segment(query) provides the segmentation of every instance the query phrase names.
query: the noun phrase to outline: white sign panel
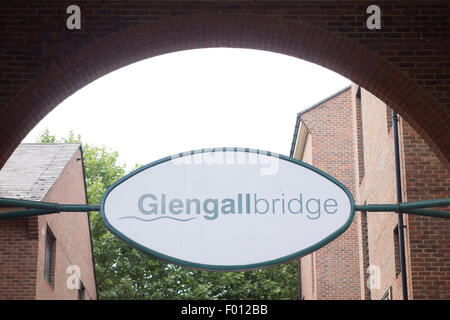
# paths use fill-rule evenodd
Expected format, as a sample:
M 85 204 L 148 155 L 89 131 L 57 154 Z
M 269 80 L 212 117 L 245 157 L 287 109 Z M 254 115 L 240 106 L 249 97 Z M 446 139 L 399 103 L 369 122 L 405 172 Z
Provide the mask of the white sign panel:
M 351 224 L 354 214 L 354 203 L 351 193 L 338 181 L 310 165 L 281 155 L 251 149 L 229 148 L 217 148 L 189 152 L 165 158 L 142 167 L 118 181 L 108 189 L 102 199 L 101 212 L 105 225 L 116 235 L 142 251 L 170 262 L 201 269 L 229 271 L 251 269 L 280 263 L 314 251 L 342 234 Z

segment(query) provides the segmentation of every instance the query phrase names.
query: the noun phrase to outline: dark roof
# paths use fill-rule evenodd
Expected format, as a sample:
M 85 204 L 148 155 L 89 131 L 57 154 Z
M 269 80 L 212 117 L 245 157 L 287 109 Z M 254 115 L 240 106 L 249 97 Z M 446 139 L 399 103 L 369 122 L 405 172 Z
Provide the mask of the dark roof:
M 4 197 L 39 201 L 43 200 L 46 195 L 58 178 L 67 164 L 72 158 L 74 154 L 81 144 L 70 143 L 68 144 L 23 144 L 19 145 L 5 164 L 0 170 L 0 197 Z
M 297 114 L 296 124 L 295 127 L 294 132 L 293 139 L 291 144 L 290 157 L 293 157 L 294 155 L 296 142 L 298 134 L 299 127 L 301 116 L 305 113 L 319 106 L 325 102 L 333 98 L 347 90 L 351 88 L 351 85 L 349 85 L 322 100 L 318 102 L 298 113 Z

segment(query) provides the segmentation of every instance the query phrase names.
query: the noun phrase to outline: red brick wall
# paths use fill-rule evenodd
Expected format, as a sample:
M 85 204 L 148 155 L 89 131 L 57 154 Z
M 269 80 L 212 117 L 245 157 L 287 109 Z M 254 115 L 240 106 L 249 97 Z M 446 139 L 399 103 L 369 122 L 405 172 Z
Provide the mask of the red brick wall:
M 411 260 L 410 265 L 411 270 L 412 294 L 415 299 L 450 299 L 450 219 L 431 218 L 409 215 L 408 220 L 409 240 Z M 445 169 L 430 148 L 424 141 L 406 122 L 402 122 L 406 183 L 406 201 L 414 201 L 450 197 L 450 176 L 449 171 Z M 450 212 L 450 206 L 445 209 Z
M 367 8 L 373 1 L 214 1 L 158 1 L 134 0 L 125 2 L 92 0 L 80 0 L 76 2 L 82 9 L 82 31 L 70 31 L 65 27 L 67 2 L 57 0 L 35 1 L 16 0 L 0 2 L 0 167 L 31 128 L 51 110 L 68 96 L 95 79 L 127 64 L 160 54 L 179 50 L 206 47 L 239 47 L 267 50 L 287 54 L 316 63 L 339 73 L 364 87 L 388 104 L 396 107 L 401 115 L 422 135 L 448 168 L 450 155 L 449 122 L 450 92 L 449 29 L 450 3 L 446 1 L 386 1 L 379 4 L 382 11 L 381 30 L 366 29 Z
M 361 99 L 356 96 L 358 86 L 352 85 L 350 89 L 340 94 L 303 114 L 300 118 L 310 131 L 312 138 L 312 163 L 344 183 L 353 193 L 357 204 L 384 204 L 397 202 L 395 175 L 393 131 L 390 121 L 392 109 L 365 89 L 361 87 Z M 320 250 L 302 259 L 302 284 L 303 296 L 307 299 L 357 298 L 366 299 L 380 299 L 392 286 L 392 299 L 402 299 L 401 275 L 397 272 L 399 268 L 397 236 L 394 231 L 398 224 L 398 215 L 392 212 L 367 212 L 367 231 L 363 215 L 357 213 L 350 229 L 342 236 Z M 404 214 L 408 293 L 410 299 L 450 299 L 450 222 L 446 219 L 428 218 Z M 402 118 L 399 125 L 403 202 L 448 197 L 450 193 L 450 178 L 449 173 L 426 143 Z M 371 272 L 370 278 L 371 288 L 367 285 L 369 279 L 368 266 Z M 348 279 L 344 278 L 345 273 L 349 275 Z M 359 296 L 355 293 L 357 287 Z
M 77 299 L 79 292 L 75 289 L 69 289 L 67 285 L 67 280 L 72 273 L 67 273 L 67 268 L 71 265 L 79 266 L 81 279 L 86 290 L 86 299 L 96 299 L 96 290 L 92 252 L 91 247 L 88 217 L 86 213 L 71 213 L 68 212 L 64 213 L 40 216 L 38 229 L 39 231 L 39 242 L 37 266 L 37 276 L 36 299 Z M 57 181 L 43 200 L 46 201 L 67 204 L 73 203 L 80 204 L 86 203 L 87 199 L 85 194 L 84 179 L 81 158 L 81 152 L 78 150 L 68 164 Z M 56 263 L 54 289 L 50 288 L 43 276 L 44 268 L 45 231 L 49 226 L 56 240 Z
M 86 299 L 97 299 L 94 269 L 91 247 L 88 217 L 86 213 L 61 213 L 28 218 L 0 221 L 0 299 L 78 299 L 78 291 L 67 288 L 67 279 L 72 275 L 67 273 L 68 266 L 73 265 L 79 266 L 81 279 L 86 289 L 85 294 Z M 81 153 L 80 148 L 74 155 L 46 196 L 43 201 L 63 203 L 86 203 L 84 179 L 81 160 Z M 56 239 L 55 270 L 54 285 L 53 290 L 44 278 L 44 264 L 46 231 L 49 227 Z M 7 208 L 2 211 L 10 211 L 14 208 Z
M 301 116 L 301 120 L 310 131 L 312 138 L 312 165 L 328 173 L 340 181 L 355 195 L 357 181 L 355 176 L 357 161 L 354 151 L 353 126 L 353 111 L 351 107 L 351 88 L 316 107 L 308 111 Z M 302 274 L 304 281 L 302 288 L 303 293 L 306 299 L 314 298 L 321 299 L 361 299 L 360 282 L 360 274 L 358 238 L 358 222 L 355 220 L 346 232 L 336 239 L 313 254 L 314 258 L 310 255 L 302 259 Z M 311 268 L 314 272 L 312 278 Z
M 317 297 L 315 285 L 316 282 L 315 273 L 314 252 L 308 255 L 301 258 L 301 293 L 302 299 L 307 300 L 315 300 Z
M 361 124 L 361 118 L 362 114 L 361 105 L 361 93 L 358 85 L 351 83 L 351 103 L 350 107 L 352 108 L 353 112 L 352 118 L 354 123 L 353 128 L 353 136 L 355 140 L 353 151 L 356 157 L 356 163 L 354 175 L 357 180 L 355 182 L 357 186 L 355 196 L 355 200 L 358 204 L 363 202 L 358 200 L 359 190 L 359 186 L 361 183 L 363 178 L 365 167 L 364 169 L 363 144 L 362 145 L 363 134 Z M 369 266 L 369 261 L 367 251 L 367 237 L 365 233 L 367 221 L 367 215 L 357 211 L 355 214 L 355 221 L 358 225 L 358 244 L 359 254 L 360 276 L 361 299 L 366 300 L 370 299 L 370 294 L 367 283 L 368 279 L 367 269 Z
M 408 293 L 410 299 L 450 299 L 450 272 L 449 266 L 450 238 L 450 223 L 447 219 L 427 218 L 404 214 Z M 393 132 L 389 125 L 390 108 L 380 100 L 362 88 L 363 145 L 364 149 L 365 175 L 361 183 L 358 194 L 358 203 L 397 203 L 396 192 Z M 399 125 L 403 202 L 448 197 L 450 189 L 450 178 L 448 172 L 427 144 L 402 118 Z M 371 289 L 372 299 L 379 299 L 391 285 L 394 299 L 402 299 L 401 275 L 396 275 L 396 258 L 394 230 L 398 223 L 397 215 L 391 212 L 381 213 L 368 213 L 370 265 L 380 267 L 380 287 Z
M 35 217 L 0 221 L 0 299 L 34 299 L 36 290 L 36 274 L 38 245 L 37 218 Z M 0 209 L 0 211 L 7 211 L 14 210 L 12 207 L 7 209 Z
M 392 130 L 387 131 L 387 111 L 386 104 L 363 88 L 361 88 L 361 103 L 362 117 L 364 162 L 365 174 L 360 183 L 358 203 L 378 204 L 383 203 L 397 203 L 394 156 L 394 144 L 392 136 Z M 379 268 L 379 274 L 373 274 L 373 281 L 378 285 L 370 290 L 371 298 L 375 300 L 379 300 L 391 285 L 394 299 L 402 299 L 401 276 L 396 277 L 395 264 L 394 230 L 398 222 L 397 215 L 391 212 L 382 213 L 374 212 L 367 212 L 369 252 L 369 262 L 372 267 Z M 405 236 L 408 239 L 408 233 L 406 229 Z

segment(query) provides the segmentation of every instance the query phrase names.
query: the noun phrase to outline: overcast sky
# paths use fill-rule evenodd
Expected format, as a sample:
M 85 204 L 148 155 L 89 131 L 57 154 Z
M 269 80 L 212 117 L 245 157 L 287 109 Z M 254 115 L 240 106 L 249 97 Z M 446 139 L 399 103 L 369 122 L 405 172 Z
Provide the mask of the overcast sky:
M 163 55 L 138 62 L 111 73 L 89 84 L 62 102 L 30 132 L 23 142 L 34 142 L 43 130 L 48 129 L 59 137 L 65 137 L 71 129 L 81 136 L 84 143 L 102 145 L 119 152 L 120 160 L 130 167 L 136 163 L 145 164 L 176 153 L 197 149 L 213 147 L 247 147 L 289 155 L 297 113 L 350 84 L 349 80 L 329 70 L 299 59 L 269 52 L 243 49 L 214 48 L 184 51 Z

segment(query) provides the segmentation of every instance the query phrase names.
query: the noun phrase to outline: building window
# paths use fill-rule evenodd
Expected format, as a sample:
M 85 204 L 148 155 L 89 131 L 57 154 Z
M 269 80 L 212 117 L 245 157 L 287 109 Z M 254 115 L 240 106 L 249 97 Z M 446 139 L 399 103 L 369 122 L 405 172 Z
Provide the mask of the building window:
M 357 132 L 357 136 L 358 156 L 359 178 L 359 182 L 361 183 L 365 175 L 364 152 L 363 126 L 362 111 L 361 91 L 361 87 L 359 87 L 356 96 L 356 112 Z
M 53 290 L 54 287 L 55 269 L 56 240 L 54 236 L 48 227 L 46 233 L 45 247 L 44 268 L 44 278 Z
M 395 265 L 395 276 L 398 277 L 398 276 L 401 272 L 400 259 L 399 237 L 399 234 L 398 225 L 397 225 L 394 230 L 393 234 L 394 240 L 394 245 Z

